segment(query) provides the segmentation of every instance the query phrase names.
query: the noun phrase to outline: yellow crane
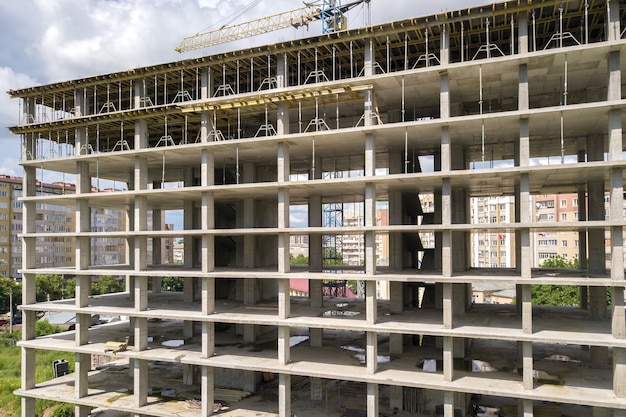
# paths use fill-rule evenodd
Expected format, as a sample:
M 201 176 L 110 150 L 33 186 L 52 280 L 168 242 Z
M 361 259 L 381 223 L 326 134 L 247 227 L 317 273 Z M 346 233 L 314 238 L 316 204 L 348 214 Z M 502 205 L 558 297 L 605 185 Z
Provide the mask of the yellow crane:
M 323 25 L 323 33 L 329 33 L 344 30 L 347 26 L 344 13 L 361 4 L 370 2 L 370 0 L 360 0 L 341 5 L 340 0 L 323 0 L 323 3 L 305 3 L 304 7 L 234 25 L 225 26 L 219 29 L 196 34 L 185 38 L 175 50 L 180 53 L 186 52 L 209 47 L 290 27 L 298 28 L 304 26 L 308 27 L 311 22 L 321 20 Z

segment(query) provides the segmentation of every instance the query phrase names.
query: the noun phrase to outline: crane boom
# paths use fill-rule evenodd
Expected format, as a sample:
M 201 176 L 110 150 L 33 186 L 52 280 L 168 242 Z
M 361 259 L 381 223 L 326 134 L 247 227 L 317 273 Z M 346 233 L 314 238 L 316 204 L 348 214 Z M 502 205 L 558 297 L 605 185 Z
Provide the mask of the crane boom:
M 339 24 L 329 26 L 329 31 L 345 30 L 342 20 L 336 18 L 343 15 L 343 13 L 362 3 L 369 3 L 371 0 L 358 0 L 344 5 L 330 6 L 324 9 L 318 4 L 308 4 L 304 7 L 234 25 L 226 26 L 216 30 L 200 33 L 184 38 L 180 44 L 175 50 L 180 53 L 209 47 L 286 28 L 291 26 L 297 28 L 305 26 L 314 21 L 321 20 L 328 22 L 332 20 L 339 22 Z

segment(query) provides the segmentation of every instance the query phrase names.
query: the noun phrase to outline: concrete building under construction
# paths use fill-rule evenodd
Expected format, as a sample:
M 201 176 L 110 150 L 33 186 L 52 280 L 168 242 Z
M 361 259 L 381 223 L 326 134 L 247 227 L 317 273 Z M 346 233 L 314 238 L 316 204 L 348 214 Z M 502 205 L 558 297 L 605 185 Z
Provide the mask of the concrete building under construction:
M 11 131 L 23 141 L 23 276 L 22 405 L 22 416 L 34 417 L 36 398 L 74 403 L 77 417 L 99 410 L 137 416 L 207 416 L 215 412 L 224 388 L 257 393 L 263 400 L 246 403 L 253 415 L 307 416 L 468 415 L 479 405 L 507 416 L 626 416 L 626 332 L 624 298 L 624 160 L 622 126 L 625 118 L 626 4 L 619 0 L 513 0 L 301 39 L 8 92 L 20 101 L 22 118 Z M 531 234 L 558 230 L 579 233 L 580 269 L 546 271 L 532 267 Z M 515 252 L 513 268 L 470 267 L 472 233 L 490 231 L 513 234 Z M 535 195 L 578 193 L 578 221 L 536 221 L 530 203 Z M 513 196 L 515 219 L 509 223 L 471 224 L 470 197 Z M 35 275 L 62 274 L 76 276 L 76 299 L 35 303 Z M 73 266 L 39 268 L 34 260 L 41 237 L 74 238 Z M 35 368 L 37 350 L 73 351 L 76 359 L 70 373 L 50 381 L 36 381 Z M 36 230 L 36 211 L 40 204 L 75 205 L 75 232 Z M 127 264 L 92 266 L 90 241 L 104 234 L 126 240 Z M 581 296 L 577 306 L 546 307 L 533 304 L 531 293 L 536 286 L 578 286 Z M 516 287 L 515 305 L 472 304 L 471 283 L 509 283 Z M 76 330 L 41 338 L 35 336 L 37 311 L 73 312 L 77 314 Z M 363 234 L 366 260 L 358 266 L 333 262 L 332 245 L 340 236 Z M 35 177 L 39 169 L 76 176 L 76 193 L 67 195 L 38 194 Z M 323 295 L 324 286 L 348 271 L 362 282 L 363 298 L 347 300 Z M 90 229 L 91 212 L 106 209 L 126 212 L 125 231 L 103 233 Z M 166 264 L 146 250 L 167 238 L 184 240 L 184 264 Z M 102 275 L 127 275 L 127 292 L 90 297 L 90 280 Z M 324 220 L 343 203 L 356 203 L 363 206 L 362 222 L 348 226 Z M 308 235 L 309 266 L 290 266 L 290 236 Z M 184 212 L 182 230 L 148 228 L 148 215 L 157 226 L 170 209 Z M 376 265 L 376 240 L 383 234 L 389 242 L 388 266 Z M 290 296 L 289 278 L 309 279 L 309 297 Z M 91 193 L 93 183 L 103 180 L 126 184 L 126 191 Z M 127 316 L 127 321 L 90 328 L 92 314 Z M 161 291 L 160 279 L 171 276 L 184 278 L 183 292 Z M 308 225 L 290 225 L 290 210 L 306 208 Z M 383 202 L 389 211 L 388 225 L 376 226 L 376 209 Z M 434 212 L 422 212 L 419 195 L 432 195 Z M 377 298 L 377 282 L 389 283 L 389 300 Z M 420 233 L 434 233 L 434 248 L 421 245 Z M 93 356 L 116 360 L 92 370 Z M 608 269 L 605 257 L 605 232 L 611 236 Z M 605 191 L 609 197 L 609 212 L 605 218 Z

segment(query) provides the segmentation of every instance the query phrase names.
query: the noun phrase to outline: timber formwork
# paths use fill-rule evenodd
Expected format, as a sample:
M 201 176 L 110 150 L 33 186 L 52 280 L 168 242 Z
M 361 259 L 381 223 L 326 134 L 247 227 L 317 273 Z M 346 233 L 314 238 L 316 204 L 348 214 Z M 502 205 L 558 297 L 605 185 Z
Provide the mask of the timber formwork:
M 581 415 L 626 416 L 626 332 L 624 302 L 623 126 L 626 104 L 621 69 L 626 66 L 626 5 L 617 0 L 519 1 L 495 3 L 316 37 L 11 91 L 10 96 L 21 99 L 21 119 L 11 131 L 21 138 L 24 171 L 22 384 L 22 416 L 35 416 L 35 398 L 53 399 L 75 404 L 77 416 L 88 416 L 95 407 L 151 416 L 205 416 L 213 413 L 215 385 L 256 391 L 264 376 L 277 375 L 278 389 L 272 412 L 286 417 L 302 407 L 292 392 L 292 378 L 311 378 L 311 401 L 322 401 L 322 386 L 332 381 L 361 384 L 363 395 L 347 407 L 363 409 L 371 417 L 394 412 L 464 414 L 482 396 L 508 401 L 524 417 L 533 416 L 541 404 L 558 404 Z M 90 229 L 90 212 L 97 207 L 126 212 L 125 230 L 105 234 L 126 240 L 128 264 L 103 267 L 90 265 L 91 239 L 105 236 Z M 560 230 L 579 232 L 580 269 L 544 271 L 533 264 L 532 235 Z M 515 268 L 470 269 L 470 235 L 490 229 L 515 236 Z M 537 223 L 532 196 L 557 193 L 579 193 L 579 221 Z M 507 224 L 471 224 L 470 197 L 513 195 L 516 221 Z M 35 268 L 37 240 L 56 237 L 75 239 L 74 267 Z M 326 262 L 323 241 L 345 235 L 361 235 L 365 244 L 363 265 L 348 267 Z M 72 374 L 49 381 L 35 381 L 37 350 L 73 351 L 76 359 Z M 47 302 L 35 301 L 35 277 L 42 273 L 76 277 L 76 299 Z M 43 203 L 75 206 L 75 230 L 47 232 L 35 230 L 36 208 Z M 581 287 L 580 306 L 546 308 L 533 305 L 530 292 L 535 285 Z M 471 283 L 514 284 L 517 295 L 514 306 L 471 305 Z M 76 331 L 40 338 L 34 335 L 37 311 L 76 312 Z M 323 282 L 336 280 L 340 272 L 357 273 L 364 286 L 364 298 L 345 301 L 323 295 Z M 36 177 L 40 170 L 76 175 L 76 194 L 51 196 L 37 194 Z M 106 354 L 128 360 L 128 373 L 91 369 L 92 357 L 105 354 L 107 342 L 124 339 L 130 337 L 128 350 Z M 356 224 L 324 224 L 324 207 L 355 201 L 364 208 L 363 221 Z M 157 250 L 148 260 L 148 246 L 158 247 L 163 238 L 184 238 L 184 263 L 163 265 Z M 127 292 L 91 297 L 90 282 L 102 275 L 127 276 Z M 193 386 L 188 398 L 163 399 L 152 389 L 169 365 L 182 369 L 170 383 L 180 393 Z M 309 266 L 290 266 L 289 236 L 309 236 Z M 171 210 L 183 211 L 183 230 L 148 229 L 148 214 L 155 226 Z M 114 314 L 130 318 L 121 324 L 90 328 L 92 314 Z M 389 265 L 377 266 L 376 237 L 388 237 Z M 309 297 L 290 296 L 290 278 L 309 280 Z M 161 278 L 170 276 L 184 278 L 183 292 L 161 291 Z M 290 207 L 306 207 L 308 225 L 290 225 Z M 99 180 L 123 184 L 124 191 L 91 193 Z M 376 225 L 376 209 L 383 202 L 389 209 L 388 225 Z M 434 213 L 421 212 L 419 194 L 434 198 Z M 424 248 L 418 235 L 433 232 L 435 248 Z M 364 355 L 361 362 L 341 342 L 354 342 Z M 389 300 L 378 299 L 377 285 L 389 285 Z M 490 372 L 471 372 L 476 360 L 488 363 Z M 291 337 L 304 334 L 309 340 L 292 346 Z M 161 337 L 185 343 L 160 344 Z M 325 412 L 339 416 L 345 407 Z

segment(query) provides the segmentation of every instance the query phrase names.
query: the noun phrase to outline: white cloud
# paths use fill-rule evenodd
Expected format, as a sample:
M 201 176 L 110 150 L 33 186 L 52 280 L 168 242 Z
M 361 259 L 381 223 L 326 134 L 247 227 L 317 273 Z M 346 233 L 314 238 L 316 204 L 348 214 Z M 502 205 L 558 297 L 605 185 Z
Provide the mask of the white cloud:
M 61 1 L 39 0 L 6 1 L 0 1 L 0 37 L 5 40 L 0 51 L 0 91 L 77 78 L 177 60 L 233 48 L 240 48 L 319 34 L 321 25 L 313 23 L 308 31 L 289 29 L 223 46 L 219 48 L 181 55 L 173 51 L 182 39 L 213 26 L 229 22 L 232 15 L 247 8 L 255 0 L 65 0 Z M 372 23 L 380 23 L 469 6 L 478 2 L 467 0 L 443 0 L 438 2 L 413 0 L 394 0 L 392 7 L 384 0 L 370 0 Z M 0 94 L 0 144 L 19 144 L 19 138 L 10 135 L 5 126 L 16 125 L 19 118 L 18 102 L 9 100 L 6 94 Z M 239 17 L 235 23 L 271 15 L 302 6 L 301 1 L 285 0 L 265 0 Z M 19 157 L 19 146 L 3 146 L 5 158 L 0 165 L 0 173 L 14 173 L 21 176 L 21 169 L 15 165 Z M 366 20 L 367 8 L 358 7 L 349 14 L 350 27 L 362 26 Z

